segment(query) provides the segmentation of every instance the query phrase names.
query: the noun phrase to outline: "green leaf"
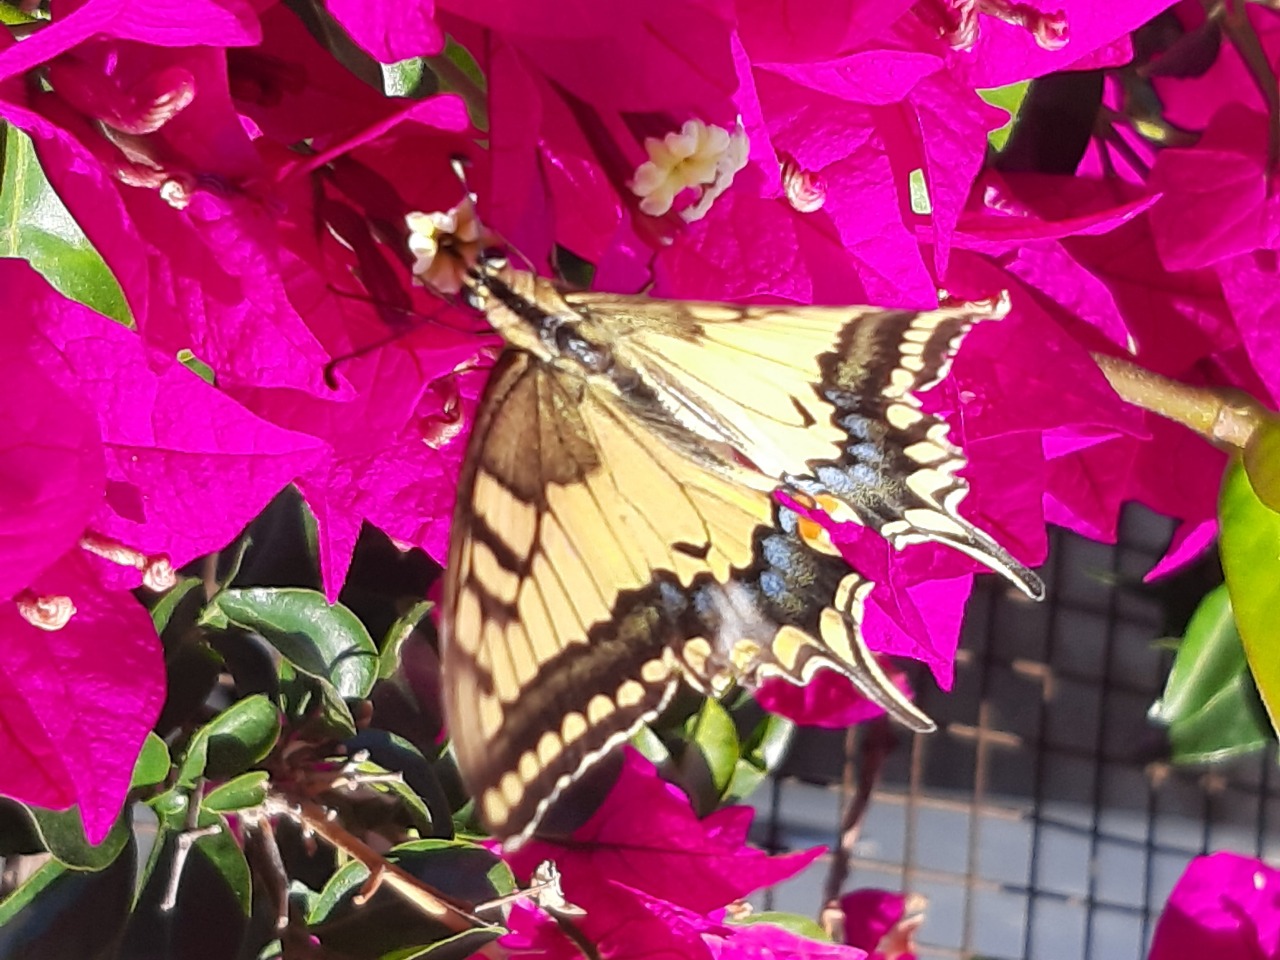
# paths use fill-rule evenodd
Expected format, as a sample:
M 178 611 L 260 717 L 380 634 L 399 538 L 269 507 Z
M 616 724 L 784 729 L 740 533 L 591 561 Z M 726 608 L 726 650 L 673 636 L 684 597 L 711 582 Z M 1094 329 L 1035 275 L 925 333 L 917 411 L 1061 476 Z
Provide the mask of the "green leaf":
M 809 917 L 797 914 L 775 911 L 765 911 L 758 913 L 753 913 L 743 918 L 730 921 L 731 925 L 745 926 L 763 923 L 781 928 L 797 936 L 823 943 L 830 943 L 831 939 L 817 922 Z
M 107 836 L 97 845 L 90 844 L 86 838 L 79 808 L 74 806 L 66 811 L 53 811 L 35 807 L 27 807 L 45 848 L 60 862 L 74 870 L 99 871 L 113 863 L 131 837 L 131 827 L 127 807 L 113 825 Z
M 170 772 L 171 760 L 167 745 L 156 733 L 150 732 L 145 740 L 134 768 L 131 784 L 131 789 L 158 784 L 164 781 Z
M 306 921 L 308 925 L 316 925 L 326 920 L 335 908 L 349 896 L 357 893 L 369 876 L 369 870 L 359 861 L 349 861 L 332 875 L 315 900 L 307 916 Z
M 413 605 L 409 611 L 395 621 L 385 635 L 379 657 L 379 665 L 378 678 L 385 679 L 391 677 L 398 670 L 400 663 L 400 648 L 403 643 L 432 608 L 432 602 L 423 600 Z
M 917 168 L 909 172 L 908 182 L 910 205 L 912 212 L 917 215 L 926 216 L 932 214 L 932 205 L 923 168 Z
M 1280 420 L 1271 418 L 1264 421 L 1260 427 L 1254 431 L 1243 453 L 1243 464 L 1251 486 L 1260 501 L 1274 511 L 1280 511 Z
M 330 605 L 320 592 L 301 588 L 249 588 L 224 590 L 210 603 L 202 617 L 202 622 L 219 627 L 227 621 L 260 634 L 300 671 L 330 682 L 344 699 L 367 697 L 378 675 L 378 651 L 363 624 L 350 610 L 340 604 Z
M 419 56 L 389 64 L 381 64 L 384 93 L 390 97 L 400 97 L 409 96 L 417 91 L 425 71 L 424 61 Z
M 216 385 L 216 374 L 213 368 L 199 358 L 188 347 L 178 350 L 177 360 L 207 383 L 211 385 Z
M 1280 603 L 1280 515 L 1259 502 L 1238 459 L 1228 469 L 1219 504 L 1221 560 L 1235 618 L 1254 679 L 1274 729 L 1280 716 L 1280 617 L 1276 616 Z
M 757 724 L 743 745 L 743 756 L 766 772 L 772 772 L 780 767 L 788 753 L 795 734 L 796 724 L 787 718 L 773 714 L 766 714 L 764 718 Z
M 1002 150 L 1007 142 L 1015 124 L 1023 101 L 1030 87 L 1030 81 L 1021 81 L 1001 87 L 977 90 L 978 95 L 989 104 L 1006 111 L 1009 115 L 1009 121 L 999 128 L 989 132 L 988 136 L 989 142 L 996 151 Z
M 0 141 L 4 141 L 0 173 L 0 256 L 25 259 L 62 294 L 131 327 L 133 322 L 121 288 L 113 275 L 55 192 L 43 172 L 33 142 L 26 134 L 7 124 L 0 123 Z
M 250 912 L 252 901 L 252 884 L 249 866 L 242 850 L 222 820 L 223 829 L 214 835 L 198 838 L 193 848 L 205 857 L 223 879 L 246 915 Z
M 630 739 L 630 745 L 639 752 L 656 767 L 663 768 L 672 762 L 671 754 L 666 745 L 661 738 L 647 723 L 639 729 Z
M 193 590 L 201 586 L 202 581 L 197 577 L 187 577 L 180 580 L 171 588 L 163 593 L 156 601 L 150 612 L 155 627 L 158 634 L 162 634 L 169 624 L 178 608 Z
M 0 929 L 9 924 L 18 913 L 34 902 L 59 878 L 68 872 L 69 868 L 55 860 L 49 860 L 43 864 L 20 885 L 0 902 Z
M 467 841 L 436 838 L 428 838 L 395 845 L 387 854 L 387 858 L 430 886 L 443 890 L 463 901 L 477 903 L 514 892 L 516 888 L 514 877 L 498 856 L 483 847 Z
M 382 778 L 367 784 L 367 788 L 397 796 L 406 807 L 421 835 L 436 833 L 432 825 L 438 821 L 443 825 L 449 822 L 450 808 L 447 796 L 436 777 L 433 766 L 411 742 L 383 730 L 365 729 L 346 743 L 350 757 L 364 757 L 355 766 L 359 773 Z
M 218 813 L 226 813 L 259 806 L 266 800 L 269 773 L 265 771 L 249 771 L 216 787 L 203 797 L 201 804 L 203 809 Z
M 1163 697 L 1152 706 L 1151 718 L 1168 726 L 1175 763 L 1213 762 L 1261 748 L 1271 739 L 1271 730 L 1251 676 L 1234 619 L 1227 589 L 1224 585 L 1208 594 L 1193 616 L 1178 651 Z
M 280 729 L 279 712 L 264 695 L 257 694 L 234 703 L 207 723 L 192 736 L 178 771 L 177 782 L 190 788 L 199 776 L 228 777 L 239 774 L 266 757 L 278 739 Z
M 25 959 L 70 958 L 77 960 L 109 960 L 116 957 L 117 940 L 128 916 L 133 875 L 136 863 L 136 851 L 131 836 L 127 846 L 111 865 L 98 872 L 73 871 L 52 860 L 43 866 L 0 904 L 0 957 Z
M 0 24 L 11 25 L 20 25 L 36 23 L 42 20 L 49 20 L 48 16 L 37 16 L 42 12 L 37 8 L 31 13 L 15 5 L 14 0 L 6 0 L 0 3 Z
M 281 707 L 293 726 L 318 724 L 323 729 L 313 731 L 320 740 L 325 738 L 343 740 L 356 735 L 354 718 L 345 702 L 331 683 L 295 670 L 288 661 L 281 659 L 279 666 L 279 675 Z
M 732 780 L 735 768 L 740 756 L 740 745 L 733 720 L 723 706 L 715 698 L 707 698 L 698 713 L 691 719 L 687 727 L 691 747 L 696 747 L 706 767 L 717 799 L 722 796 Z M 687 749 L 681 759 L 682 782 L 687 782 L 683 775 L 688 769 L 688 762 L 693 751 Z

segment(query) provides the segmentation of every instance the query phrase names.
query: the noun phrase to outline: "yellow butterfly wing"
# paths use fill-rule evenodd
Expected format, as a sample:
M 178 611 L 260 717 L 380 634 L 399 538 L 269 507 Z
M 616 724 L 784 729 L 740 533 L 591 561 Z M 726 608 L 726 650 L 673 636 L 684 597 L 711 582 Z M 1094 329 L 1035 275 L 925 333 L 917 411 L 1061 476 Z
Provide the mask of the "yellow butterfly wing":
M 946 421 L 923 412 L 916 395 L 945 378 L 955 351 L 974 322 L 1002 317 L 1009 307 L 1005 300 L 921 312 L 863 307 L 746 307 L 573 293 L 564 299 L 592 316 L 623 362 L 662 392 L 674 417 L 694 433 L 729 446 L 803 502 L 820 504 L 837 522 L 854 521 L 873 528 L 897 547 L 924 541 L 942 542 L 977 559 L 1037 600 L 1044 595 L 1040 580 L 958 512 L 969 486 L 958 474 L 968 461 L 949 439 Z
M 751 472 L 683 455 L 625 405 L 525 352 L 509 350 L 496 368 L 477 421 L 460 485 L 442 614 L 445 708 L 460 770 L 486 826 L 497 836 L 524 839 L 570 781 L 663 709 L 684 676 L 706 692 L 720 692 L 734 680 L 753 684 L 772 674 L 803 683 L 822 665 L 848 673 L 867 694 L 915 729 L 929 729 L 930 721 L 898 693 L 862 645 L 857 622 L 870 585 L 838 559 L 810 549 L 794 514 L 775 504 Z

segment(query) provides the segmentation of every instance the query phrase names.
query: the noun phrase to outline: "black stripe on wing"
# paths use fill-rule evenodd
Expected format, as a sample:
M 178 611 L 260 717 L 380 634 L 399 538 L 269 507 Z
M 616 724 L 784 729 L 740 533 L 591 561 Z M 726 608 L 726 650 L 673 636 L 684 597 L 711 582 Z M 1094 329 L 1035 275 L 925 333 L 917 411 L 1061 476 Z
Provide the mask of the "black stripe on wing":
M 863 318 L 845 327 L 835 352 L 821 356 L 819 394 L 833 406 L 832 419 L 848 436 L 840 461 L 815 464 L 809 475 L 786 477 L 789 486 L 824 504 L 833 498 L 853 512 L 831 511 L 837 520 L 854 520 L 874 529 L 897 547 L 925 541 L 944 543 L 969 555 L 1004 576 L 1036 600 L 1044 596 L 1043 582 L 987 535 L 961 516 L 958 509 L 970 487 L 958 473 L 968 464 L 964 454 L 949 441 L 946 421 L 922 411 L 915 395 L 945 377 L 956 349 L 974 322 L 1003 315 L 1002 303 L 993 310 L 976 306 L 969 311 L 888 312 Z

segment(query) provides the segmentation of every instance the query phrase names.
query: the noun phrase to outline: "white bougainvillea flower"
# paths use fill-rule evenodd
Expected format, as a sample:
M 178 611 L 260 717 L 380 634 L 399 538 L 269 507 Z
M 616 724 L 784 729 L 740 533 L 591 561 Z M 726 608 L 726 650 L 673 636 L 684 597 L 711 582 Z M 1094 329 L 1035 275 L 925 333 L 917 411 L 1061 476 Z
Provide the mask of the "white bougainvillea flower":
M 736 173 L 745 166 L 748 155 L 747 139 L 740 123 L 733 132 L 697 119 L 687 120 L 679 132 L 672 132 L 661 138 L 646 138 L 645 147 L 650 159 L 637 167 L 630 188 L 640 199 L 640 211 L 653 216 L 663 216 L 671 210 L 678 195 L 686 189 L 698 190 L 698 199 L 679 213 L 689 223 L 704 217 L 714 199 L 730 186 Z

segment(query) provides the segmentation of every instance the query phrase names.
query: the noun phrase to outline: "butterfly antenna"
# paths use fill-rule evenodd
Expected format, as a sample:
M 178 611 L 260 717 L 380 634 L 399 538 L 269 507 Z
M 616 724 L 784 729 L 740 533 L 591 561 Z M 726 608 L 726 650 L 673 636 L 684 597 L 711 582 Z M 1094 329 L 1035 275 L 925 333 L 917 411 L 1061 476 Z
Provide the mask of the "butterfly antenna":
M 466 196 L 473 204 L 477 204 L 477 195 L 470 185 L 467 176 L 467 170 L 471 164 L 470 159 L 463 154 L 454 154 L 450 160 L 450 166 L 463 188 Z
M 323 368 L 323 379 L 330 389 L 338 389 L 336 371 L 338 366 L 361 358 L 394 343 L 418 329 L 418 324 L 434 324 L 454 332 L 481 335 L 487 332 L 448 322 L 435 315 L 424 315 L 408 308 L 392 304 L 374 304 L 382 311 L 392 311 L 402 313 L 416 323 L 402 325 L 386 336 L 331 359 Z M 357 300 L 363 303 L 375 303 L 372 299 L 330 287 L 330 291 L 336 296 Z M 441 298 L 452 305 L 461 308 L 460 304 L 453 298 Z

